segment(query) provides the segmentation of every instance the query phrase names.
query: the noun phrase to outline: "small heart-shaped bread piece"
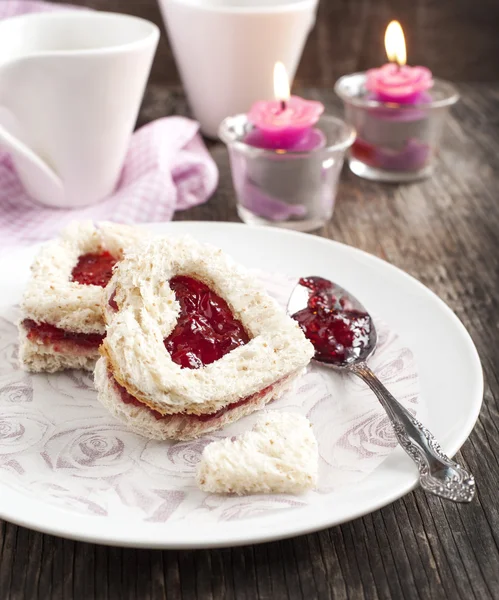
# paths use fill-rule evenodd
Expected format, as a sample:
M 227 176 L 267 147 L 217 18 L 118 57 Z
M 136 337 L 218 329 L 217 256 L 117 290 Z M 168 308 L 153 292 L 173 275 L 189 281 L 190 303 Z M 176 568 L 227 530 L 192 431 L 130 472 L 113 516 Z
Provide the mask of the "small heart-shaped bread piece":
M 240 495 L 262 493 L 301 493 L 314 488 L 317 484 L 318 472 L 318 446 L 310 423 L 306 417 L 298 414 L 268 411 L 261 414 L 252 431 L 245 433 L 233 441 L 229 438 L 209 444 L 204 450 L 197 471 L 196 479 L 201 490 L 213 493 L 232 493 Z

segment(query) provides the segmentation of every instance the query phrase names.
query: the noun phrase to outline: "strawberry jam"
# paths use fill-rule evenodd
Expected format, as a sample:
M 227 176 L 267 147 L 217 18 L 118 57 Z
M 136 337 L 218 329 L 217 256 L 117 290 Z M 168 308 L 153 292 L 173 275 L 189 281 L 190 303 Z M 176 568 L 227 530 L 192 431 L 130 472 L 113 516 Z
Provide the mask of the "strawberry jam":
M 93 285 L 105 287 L 111 278 L 114 265 L 119 261 L 108 251 L 102 251 L 98 253 L 88 253 L 80 256 L 75 267 L 72 269 L 72 280 L 83 285 Z
M 366 313 L 349 306 L 346 299 L 336 294 L 334 283 L 319 277 L 300 278 L 299 284 L 311 290 L 306 308 L 292 315 L 315 348 L 315 359 L 333 364 L 342 364 L 345 360 L 357 358 L 369 343 L 372 327 L 371 317 Z
M 119 310 L 119 307 L 115 299 L 116 295 L 116 290 L 114 290 L 109 298 L 108 303 L 112 310 L 116 311 L 115 312 Z
M 115 380 L 110 371 L 108 374 L 120 395 L 121 399 L 124 403 L 149 410 L 157 420 L 162 420 L 177 417 L 182 417 L 191 419 L 200 422 L 206 422 L 220 417 L 231 410 L 256 401 L 274 388 L 273 384 L 254 394 L 239 400 L 222 408 L 216 412 L 198 415 L 185 413 L 178 413 L 170 415 L 164 415 L 142 403 Z
M 64 350 L 61 346 L 65 347 L 69 344 L 88 349 L 98 348 L 102 342 L 104 334 L 87 334 L 67 331 L 56 327 L 47 323 L 37 323 L 30 319 L 25 319 L 22 324 L 27 331 L 27 337 L 32 341 L 45 344 L 53 344 L 55 352 Z
M 196 369 L 214 362 L 238 347 L 248 343 L 250 339 L 240 321 L 235 318 L 226 302 L 203 283 L 193 278 L 186 276 L 176 276 L 170 280 L 170 286 L 180 304 L 180 313 L 174 331 L 163 341 L 174 362 L 184 368 Z
M 130 394 L 126 388 L 120 385 L 112 375 L 111 372 L 108 372 L 108 376 L 112 381 L 116 389 L 119 393 L 122 401 L 126 404 L 130 404 L 134 406 L 147 409 L 154 415 L 156 419 L 160 419 L 164 416 L 155 410 L 140 402 L 137 398 Z

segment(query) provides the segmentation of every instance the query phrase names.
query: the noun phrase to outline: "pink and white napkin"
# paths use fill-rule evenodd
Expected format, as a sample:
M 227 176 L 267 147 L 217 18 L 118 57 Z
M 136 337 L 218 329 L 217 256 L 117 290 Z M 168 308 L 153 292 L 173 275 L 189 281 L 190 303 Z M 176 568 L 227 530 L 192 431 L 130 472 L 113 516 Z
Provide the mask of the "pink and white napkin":
M 0 149 L 0 252 L 15 246 L 27 245 L 53 237 L 69 222 L 76 219 L 109 220 L 128 224 L 170 220 L 176 210 L 182 210 L 205 202 L 215 190 L 218 182 L 218 171 L 198 132 L 199 127 L 196 122 L 182 117 L 167 117 L 152 122 L 138 130 L 133 134 L 120 179 L 115 192 L 97 205 L 69 210 L 53 209 L 42 206 L 28 196 L 18 178 L 9 153 Z M 73 10 L 77 7 L 27 0 L 0 0 L 0 19 L 40 11 Z

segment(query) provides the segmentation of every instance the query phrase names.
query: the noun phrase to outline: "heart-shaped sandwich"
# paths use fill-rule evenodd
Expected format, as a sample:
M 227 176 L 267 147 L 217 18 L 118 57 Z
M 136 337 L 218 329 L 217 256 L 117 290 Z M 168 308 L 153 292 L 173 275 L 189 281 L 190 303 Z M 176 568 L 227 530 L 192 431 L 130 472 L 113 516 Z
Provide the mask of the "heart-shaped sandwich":
M 150 438 L 187 440 L 220 428 L 260 408 L 287 390 L 309 362 L 314 351 L 299 327 L 262 288 L 258 281 L 219 249 L 197 242 L 190 237 L 172 238 L 159 237 L 137 247 L 118 265 L 106 290 L 108 300 L 104 311 L 107 324 L 107 335 L 100 349 L 102 357 L 96 365 L 95 382 L 101 402 L 133 431 Z
M 59 238 L 44 245 L 38 254 L 31 268 L 31 278 L 25 291 L 21 307 L 23 316 L 19 325 L 20 339 L 20 360 L 26 370 L 54 372 L 66 368 L 81 368 L 92 371 L 99 356 L 98 348 L 105 334 L 105 325 L 102 312 L 102 294 L 111 276 L 113 267 L 122 257 L 125 251 L 145 237 L 146 233 L 131 227 L 104 222 L 96 225 L 89 221 L 72 223 L 61 234 Z
M 261 493 L 287 493 L 300 494 L 317 486 L 319 453 L 317 442 L 313 433 L 311 424 L 306 417 L 295 413 L 282 413 L 275 411 L 267 411 L 260 415 L 252 431 L 247 432 L 234 440 L 227 438 L 212 443 L 206 446 L 197 469 L 196 477 L 198 485 L 203 491 L 213 493 L 233 493 L 239 495 Z

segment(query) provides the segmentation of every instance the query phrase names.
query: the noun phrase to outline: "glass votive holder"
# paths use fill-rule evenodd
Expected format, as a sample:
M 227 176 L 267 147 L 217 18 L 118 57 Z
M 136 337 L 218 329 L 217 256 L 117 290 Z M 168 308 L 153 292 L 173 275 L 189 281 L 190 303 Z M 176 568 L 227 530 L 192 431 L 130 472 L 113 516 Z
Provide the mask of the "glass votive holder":
M 296 151 L 262 149 L 248 142 L 255 131 L 245 114 L 225 118 L 220 127 L 219 136 L 228 145 L 233 184 L 235 189 L 238 214 L 242 221 L 251 225 L 268 225 L 300 231 L 311 231 L 324 225 L 332 217 L 336 196 L 338 182 L 344 159 L 345 152 L 355 139 L 354 129 L 340 119 L 328 116 L 322 116 L 309 134 L 309 142 L 306 150 Z
M 450 107 L 458 101 L 459 95 L 454 86 L 442 80 L 435 79 L 433 87 L 422 95 L 420 102 L 413 104 L 402 104 L 376 101 L 365 87 L 366 73 L 354 73 L 340 78 L 335 85 L 335 92 L 344 102 L 345 120 L 355 128 L 358 136 L 349 151 L 348 161 L 351 171 L 361 177 L 375 181 L 406 182 L 428 177 L 432 173 L 436 156 L 438 152 L 443 127 Z

